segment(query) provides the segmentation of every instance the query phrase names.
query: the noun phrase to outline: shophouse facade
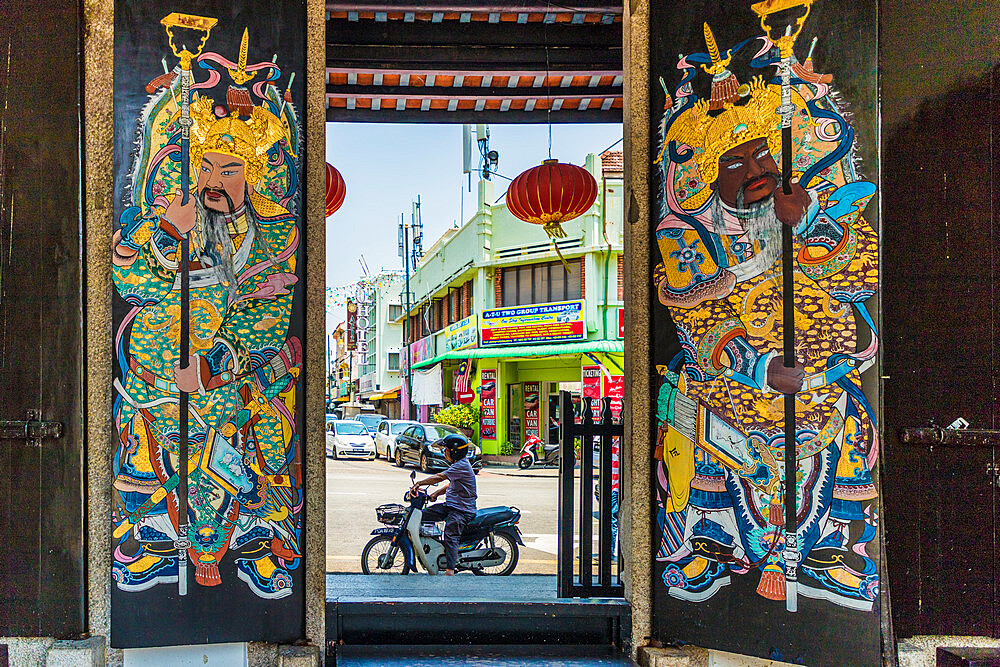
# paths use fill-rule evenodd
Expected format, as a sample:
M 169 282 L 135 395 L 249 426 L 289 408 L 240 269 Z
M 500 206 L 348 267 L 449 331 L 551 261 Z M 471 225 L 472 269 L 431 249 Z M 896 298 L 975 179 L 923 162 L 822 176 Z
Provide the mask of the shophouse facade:
M 399 389 L 400 381 L 403 307 L 400 300 L 405 278 L 394 272 L 383 272 L 364 282 L 360 290 L 362 315 L 358 327 L 359 346 L 361 363 L 359 369 L 359 401 L 371 403 L 381 413 L 390 418 L 398 418 L 400 413 Z
M 514 453 L 530 434 L 548 441 L 557 437 L 547 426 L 558 419 L 557 394 L 562 389 L 595 397 L 611 394 L 621 398 L 624 370 L 621 331 L 623 301 L 622 254 L 622 152 L 608 151 L 601 155 L 589 154 L 585 166 L 598 182 L 598 197 L 589 212 L 563 225 L 568 236 L 557 241 L 563 261 L 541 228 L 516 219 L 503 204 L 492 204 L 498 197 L 493 181 L 478 182 L 476 214 L 460 228 L 447 231 L 427 252 L 409 281 L 413 297 L 407 329 L 412 335 L 408 357 L 414 376 L 429 368 L 441 373 L 441 404 L 470 403 L 482 413 L 476 436 L 487 456 Z M 412 416 L 426 422 L 439 405 L 412 405 Z M 469 373 L 467 390 L 461 381 L 464 373 Z

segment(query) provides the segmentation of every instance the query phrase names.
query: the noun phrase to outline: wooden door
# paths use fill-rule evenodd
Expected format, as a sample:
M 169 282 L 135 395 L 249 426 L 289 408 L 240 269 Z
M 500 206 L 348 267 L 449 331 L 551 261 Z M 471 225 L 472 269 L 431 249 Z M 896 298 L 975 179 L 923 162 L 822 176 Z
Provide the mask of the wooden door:
M 996 560 L 996 444 L 1000 442 L 997 384 L 998 359 L 997 306 L 997 139 L 997 47 L 993 30 L 999 12 L 994 3 L 970 3 L 956 24 L 953 2 L 905 2 L 887 4 L 881 12 L 881 58 L 884 251 L 883 255 L 885 356 L 884 377 L 885 486 L 885 523 L 892 616 L 898 638 L 920 634 L 997 635 Z M 932 425 L 947 427 L 961 417 L 979 436 L 959 438 L 951 446 L 932 445 L 934 438 L 900 438 L 905 429 Z M 957 56 L 943 61 L 939 55 L 951 52 Z
M 83 456 L 81 255 L 79 117 L 79 8 L 75 2 L 42 0 L 33 3 L 9 2 L 0 5 L 0 231 L 0 420 L 12 420 L 0 428 L 0 609 L 0 636 L 78 637 L 85 629 L 83 541 Z

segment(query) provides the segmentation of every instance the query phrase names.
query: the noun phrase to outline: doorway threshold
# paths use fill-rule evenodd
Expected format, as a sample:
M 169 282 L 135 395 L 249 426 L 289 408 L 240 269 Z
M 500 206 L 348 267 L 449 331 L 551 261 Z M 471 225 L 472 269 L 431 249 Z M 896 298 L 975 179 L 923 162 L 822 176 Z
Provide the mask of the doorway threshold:
M 327 639 L 335 645 L 428 645 L 441 643 L 441 628 L 446 627 L 453 643 L 484 645 L 536 644 L 621 646 L 622 638 L 629 635 L 631 623 L 631 606 L 622 598 L 558 598 L 556 591 L 556 577 L 552 575 L 475 576 L 462 574 L 452 577 L 420 575 L 373 575 L 327 574 Z
M 421 574 L 391 575 L 336 574 L 328 573 L 326 581 L 327 601 L 348 601 L 359 600 L 396 602 L 422 600 L 435 601 L 517 602 L 552 603 L 561 600 L 557 596 L 557 579 L 555 575 L 476 576 L 469 573 L 461 573 L 452 577 Z M 574 601 L 577 599 L 563 599 L 563 601 Z

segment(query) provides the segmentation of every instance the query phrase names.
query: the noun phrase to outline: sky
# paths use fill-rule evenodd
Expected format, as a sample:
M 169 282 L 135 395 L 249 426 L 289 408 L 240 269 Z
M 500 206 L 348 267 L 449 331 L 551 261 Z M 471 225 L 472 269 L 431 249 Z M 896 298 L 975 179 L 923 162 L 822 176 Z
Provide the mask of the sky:
M 326 160 L 341 172 L 347 188 L 345 203 L 327 221 L 327 286 L 336 287 L 350 284 L 363 275 L 362 257 L 372 275 L 383 269 L 402 270 L 402 260 L 398 257 L 397 231 L 401 212 L 410 221 L 411 203 L 420 197 L 426 250 L 450 227 L 462 224 L 475 210 L 477 174 L 473 174 L 471 192 L 468 177 L 463 171 L 462 124 L 327 123 L 326 128 Z M 548 125 L 490 125 L 490 149 L 499 151 L 498 175 L 493 176 L 496 195 L 502 201 L 509 179 L 514 177 L 548 157 Z M 612 146 L 621 151 L 622 124 L 552 124 L 552 158 L 582 166 L 588 153 L 598 154 Z M 344 320 L 342 307 L 327 313 L 328 331 Z M 478 149 L 473 147 L 473 168 L 478 166 Z

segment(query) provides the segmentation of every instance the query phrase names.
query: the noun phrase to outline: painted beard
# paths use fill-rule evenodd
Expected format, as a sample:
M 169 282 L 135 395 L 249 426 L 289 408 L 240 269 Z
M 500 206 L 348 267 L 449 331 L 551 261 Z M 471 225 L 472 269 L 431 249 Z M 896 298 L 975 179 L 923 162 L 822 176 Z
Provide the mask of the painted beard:
M 763 241 L 767 243 L 774 242 L 776 245 L 781 237 L 781 228 L 782 224 L 778 219 L 775 212 L 773 195 L 767 197 L 763 200 L 750 204 L 744 204 L 744 189 L 741 188 L 737 196 L 737 209 L 735 213 L 747 230 L 751 241 Z
M 727 208 L 730 213 L 740 221 L 742 229 L 747 233 L 750 241 L 777 242 L 781 234 L 781 223 L 775 214 L 773 194 L 760 201 L 749 204 L 744 203 L 745 187 L 741 187 L 737 193 L 736 208 L 726 207 L 718 193 L 714 194 L 711 210 L 715 233 L 721 235 L 732 235 L 727 229 L 723 207 Z
M 227 289 L 230 301 L 234 300 L 237 290 L 237 283 L 232 254 L 232 245 L 225 213 L 207 208 L 204 201 L 205 190 L 195 200 L 197 216 L 199 221 L 197 239 L 201 249 L 201 263 L 210 265 L 219 281 Z M 223 194 L 227 202 L 230 214 L 233 210 L 233 201 L 225 191 L 217 191 Z

